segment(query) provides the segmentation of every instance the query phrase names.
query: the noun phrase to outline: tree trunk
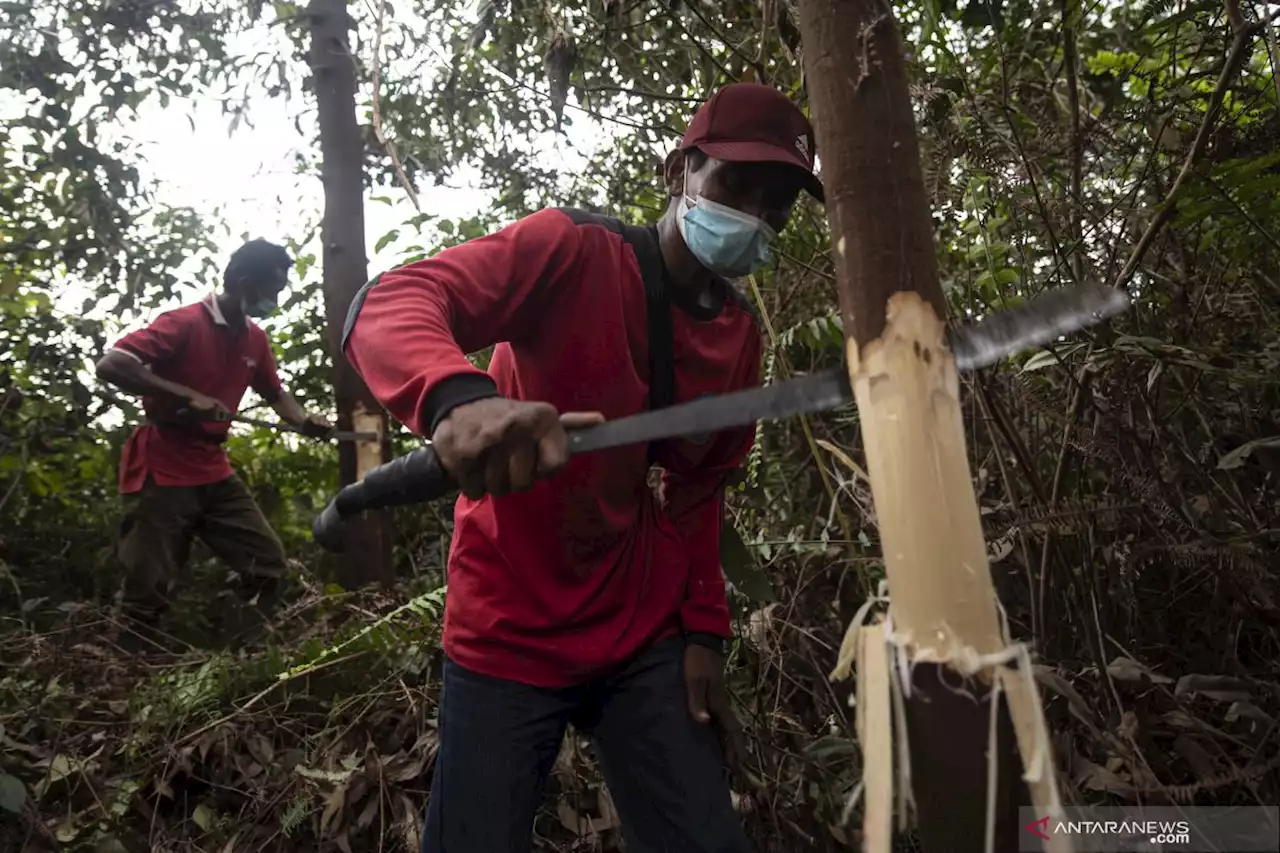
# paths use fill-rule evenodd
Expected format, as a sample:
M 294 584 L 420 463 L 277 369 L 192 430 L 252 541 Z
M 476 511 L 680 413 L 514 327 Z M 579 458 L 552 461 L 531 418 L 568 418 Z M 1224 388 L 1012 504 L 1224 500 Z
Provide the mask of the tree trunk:
M 351 300 L 367 279 L 363 209 L 363 143 L 355 112 L 356 76 L 348 36 L 352 23 L 345 0 L 312 0 L 309 9 L 311 29 L 310 61 L 318 111 L 325 204 L 322 231 L 323 253 L 323 287 L 339 429 L 378 432 L 380 442 L 339 444 L 339 487 L 358 481 L 371 468 L 390 459 L 386 414 L 341 353 L 341 337 Z M 374 581 L 389 585 L 394 579 L 391 561 L 391 528 L 387 512 L 370 512 L 347 523 L 342 557 L 338 566 L 338 581 L 348 589 Z
M 996 600 L 967 457 L 955 362 L 944 342 L 946 304 L 938 278 L 930 210 L 922 172 L 898 29 L 887 0 L 803 0 L 799 3 L 807 87 L 814 114 L 850 370 L 861 422 L 889 590 L 888 620 L 850 632 L 836 674 L 845 674 L 856 657 L 859 683 L 858 728 L 865 755 L 864 850 L 889 851 L 894 793 L 901 822 L 910 793 L 924 850 L 934 853 L 1029 850 L 1021 805 L 1057 811 L 1058 801 L 1050 746 L 1028 658 L 1007 638 Z

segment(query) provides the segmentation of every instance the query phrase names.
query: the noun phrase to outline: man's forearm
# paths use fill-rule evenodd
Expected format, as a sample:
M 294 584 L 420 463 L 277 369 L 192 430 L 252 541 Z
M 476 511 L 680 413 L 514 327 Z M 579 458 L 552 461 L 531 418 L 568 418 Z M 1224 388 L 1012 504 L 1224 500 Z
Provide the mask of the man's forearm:
M 288 392 L 282 392 L 279 398 L 271 403 L 273 410 L 287 423 L 296 427 L 301 427 L 307 418 L 307 414 L 298 402 Z
M 190 388 L 157 376 L 146 365 L 130 360 L 122 360 L 113 364 L 99 365 L 98 374 L 100 378 L 126 393 L 167 399 L 176 403 L 188 402 L 196 393 Z

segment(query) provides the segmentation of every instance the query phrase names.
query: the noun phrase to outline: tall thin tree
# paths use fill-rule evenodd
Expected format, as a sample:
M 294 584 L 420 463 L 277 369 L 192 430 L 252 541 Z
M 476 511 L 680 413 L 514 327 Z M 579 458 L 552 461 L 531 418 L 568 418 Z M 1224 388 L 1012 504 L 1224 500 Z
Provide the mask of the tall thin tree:
M 340 342 L 345 320 L 354 296 L 367 279 L 367 266 L 363 201 L 363 139 L 356 117 L 357 73 L 348 38 L 353 24 L 345 0 L 312 0 L 310 7 L 310 63 L 318 113 L 324 192 L 323 241 L 323 284 L 339 429 L 375 430 L 383 438 L 379 444 L 342 443 L 339 448 L 339 486 L 358 481 L 367 470 L 390 459 L 386 414 L 341 353 Z M 386 511 L 370 512 L 346 525 L 347 538 L 339 567 L 339 579 L 345 586 L 353 586 L 373 581 L 388 583 L 393 579 L 390 522 Z
M 1027 656 L 1007 635 L 994 590 L 967 456 L 956 365 L 944 341 L 946 305 L 938 274 L 930 210 L 921 164 L 898 27 L 888 0 L 803 0 L 799 4 L 807 87 L 814 113 L 851 379 L 855 389 L 889 590 L 888 619 L 850 633 L 838 673 L 857 660 L 859 683 L 859 730 L 865 754 L 865 850 L 889 851 L 893 792 L 901 810 L 914 801 L 921 840 L 929 853 L 978 853 L 1021 849 L 1019 806 L 1059 808 L 1048 739 Z

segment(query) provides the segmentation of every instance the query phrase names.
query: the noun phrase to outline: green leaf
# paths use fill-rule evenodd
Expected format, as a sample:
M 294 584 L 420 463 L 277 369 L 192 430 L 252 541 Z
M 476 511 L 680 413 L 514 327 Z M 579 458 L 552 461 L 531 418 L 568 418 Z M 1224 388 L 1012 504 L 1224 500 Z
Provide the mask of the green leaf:
M 208 832 L 215 823 L 217 818 L 216 813 L 210 808 L 203 804 L 198 804 L 195 808 L 192 815 L 193 820 L 201 830 Z
M 1077 343 L 1059 349 L 1055 351 L 1045 350 L 1036 353 L 1023 364 L 1022 372 L 1030 372 L 1057 365 L 1060 361 L 1065 359 L 1086 346 L 1082 343 Z
M 51 760 L 46 774 L 46 778 L 49 783 L 57 782 L 75 772 L 77 768 L 70 758 L 63 754 L 59 753 Z
M 1011 268 L 1004 268 L 993 272 L 985 272 L 977 278 L 976 285 L 979 288 L 984 289 L 995 286 L 1004 286 L 1018 282 L 1020 276 L 1016 270 Z
M 0 268 L 0 297 L 8 298 L 13 296 L 23 281 L 23 277 L 10 267 Z
M 1009 243 L 997 242 L 995 243 L 980 243 L 971 248 L 967 253 L 967 257 L 969 261 L 983 260 L 990 256 L 993 260 L 1003 259 L 1010 249 Z
M 1025 362 L 1022 368 L 1022 372 L 1028 372 L 1038 370 L 1059 364 L 1059 357 L 1054 351 L 1044 350 L 1034 355 Z
M 374 249 L 375 253 L 380 251 L 399 237 L 399 232 L 396 228 L 384 234 L 376 241 Z
M 1128 73 L 1139 65 L 1140 59 L 1138 54 L 1131 52 L 1125 52 L 1121 53 L 1108 50 L 1103 50 L 1086 59 L 1086 65 L 1090 73 L 1095 75 L 1110 74 L 1117 76 Z
M 27 793 L 24 783 L 19 779 L 6 773 L 0 773 L 0 808 L 15 814 L 21 813 L 27 798 Z
M 1231 451 L 1220 458 L 1217 465 L 1218 470 L 1231 470 L 1241 467 L 1247 458 L 1253 451 L 1264 448 L 1280 448 L 1280 436 L 1274 436 L 1250 441 Z
M 314 264 L 316 259 L 314 253 L 308 253 L 297 258 L 295 262 L 297 273 L 299 279 L 305 279 L 307 273 Z
M 722 525 L 720 540 L 720 553 L 721 563 L 727 580 L 740 592 L 755 602 L 763 603 L 776 600 L 773 589 L 768 579 L 730 520 L 726 518 Z
M 856 744 L 848 738 L 836 735 L 827 735 L 809 744 L 804 748 L 803 752 L 806 757 L 816 762 L 824 762 L 839 758 L 846 759 L 856 757 L 858 752 Z
M 55 831 L 55 836 L 60 843 L 67 844 L 73 841 L 77 837 L 79 830 L 70 819 L 59 824 Z

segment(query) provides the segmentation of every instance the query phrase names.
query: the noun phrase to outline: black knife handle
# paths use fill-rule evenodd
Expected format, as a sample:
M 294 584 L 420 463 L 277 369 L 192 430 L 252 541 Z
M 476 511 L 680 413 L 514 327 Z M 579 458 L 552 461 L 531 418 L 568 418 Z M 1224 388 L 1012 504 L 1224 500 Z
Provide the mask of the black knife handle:
M 431 502 L 447 496 L 458 488 L 458 484 L 443 467 L 433 447 L 427 446 L 371 469 L 361 481 L 342 488 L 312 524 L 313 539 L 322 547 L 331 552 L 341 552 L 343 545 L 343 521 L 367 510 L 410 504 Z

